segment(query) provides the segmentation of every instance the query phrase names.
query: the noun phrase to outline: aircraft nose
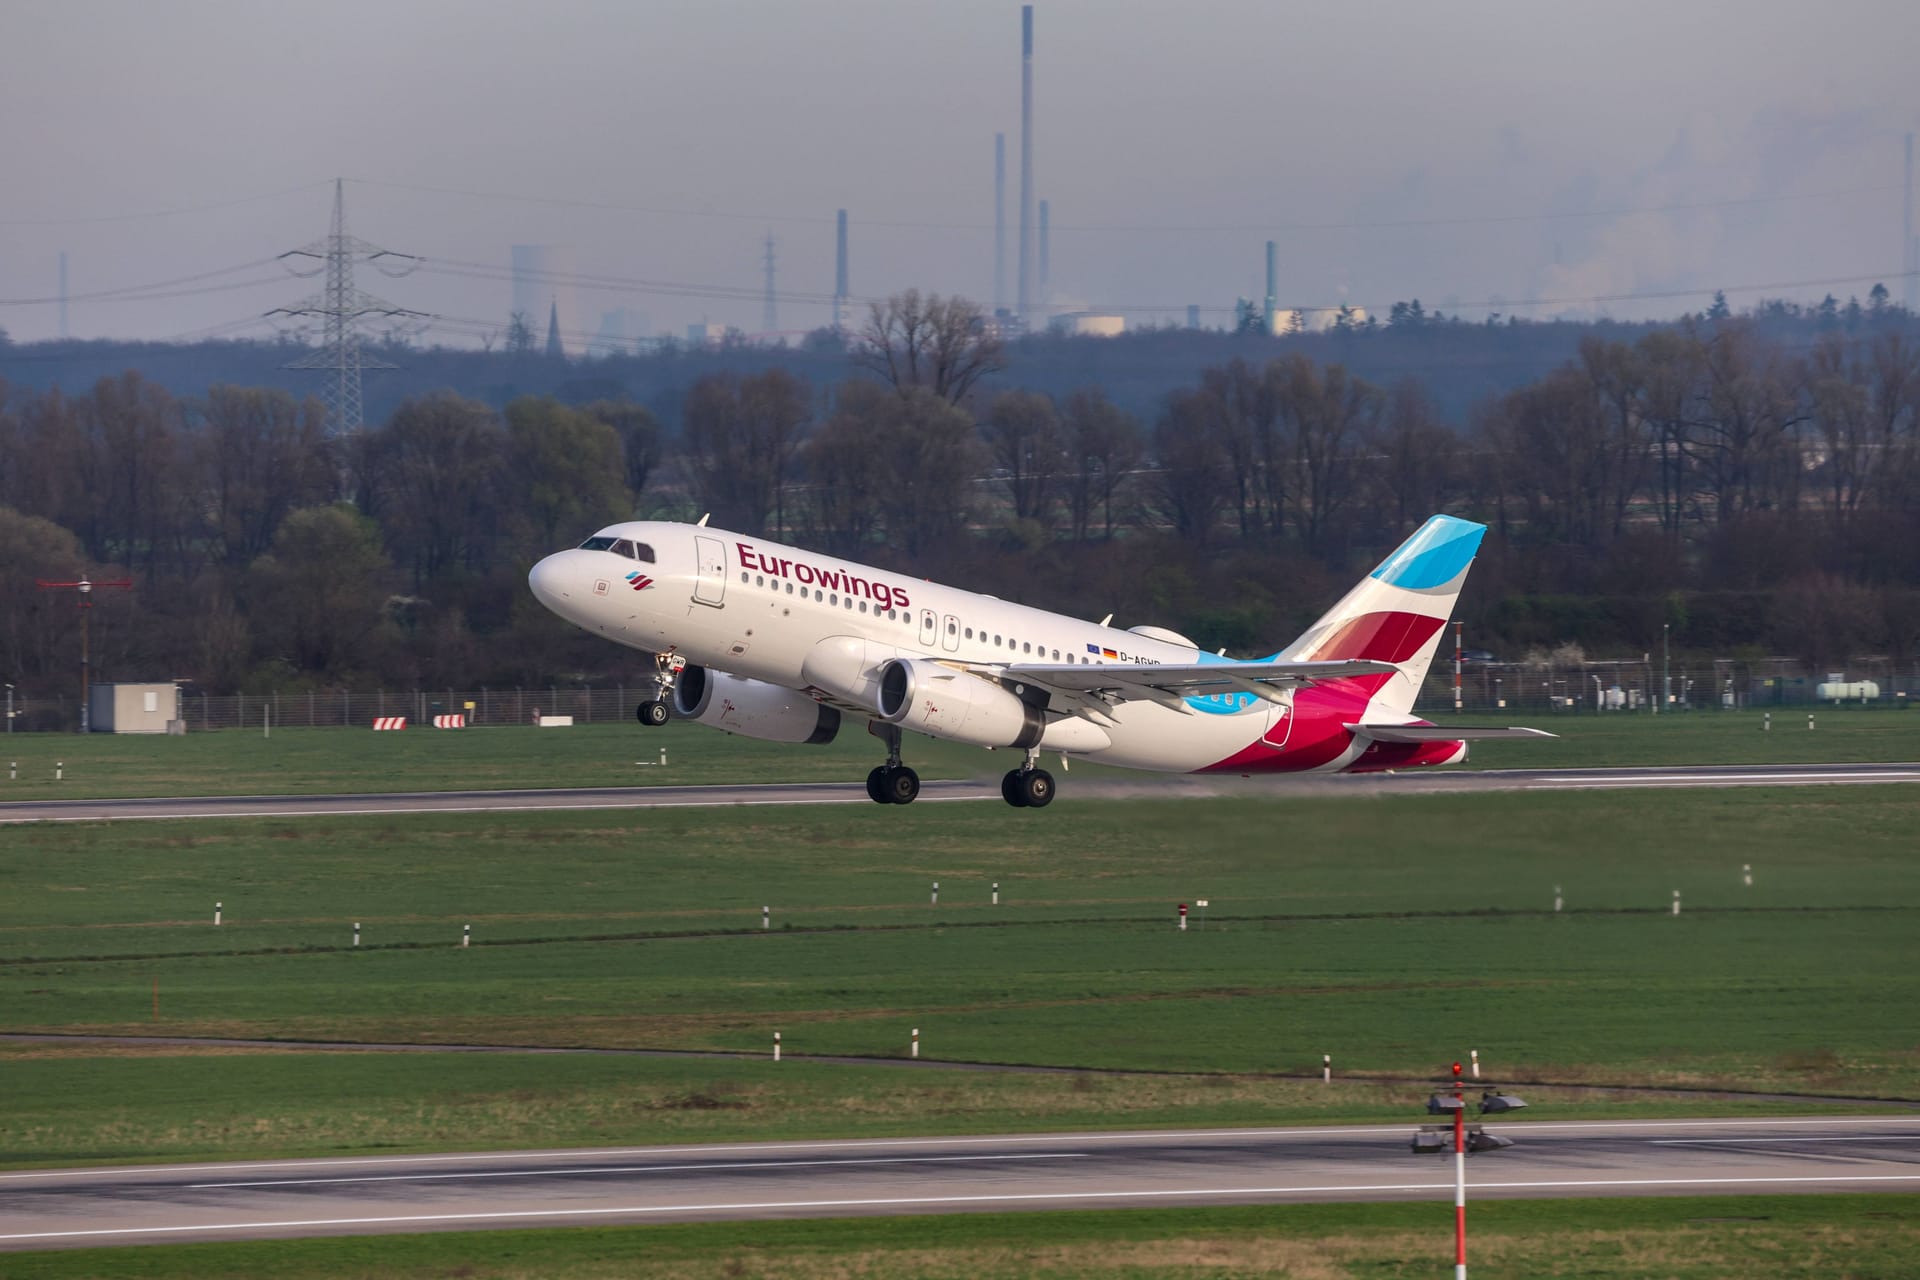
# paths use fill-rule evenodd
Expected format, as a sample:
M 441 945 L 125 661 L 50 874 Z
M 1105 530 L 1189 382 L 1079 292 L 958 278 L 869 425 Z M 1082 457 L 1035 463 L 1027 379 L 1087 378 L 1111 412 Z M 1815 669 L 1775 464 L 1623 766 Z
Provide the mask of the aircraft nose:
M 548 556 L 536 563 L 529 572 L 528 580 L 531 591 L 544 606 L 556 612 L 560 612 L 571 591 L 564 562 L 569 552 L 560 552 Z

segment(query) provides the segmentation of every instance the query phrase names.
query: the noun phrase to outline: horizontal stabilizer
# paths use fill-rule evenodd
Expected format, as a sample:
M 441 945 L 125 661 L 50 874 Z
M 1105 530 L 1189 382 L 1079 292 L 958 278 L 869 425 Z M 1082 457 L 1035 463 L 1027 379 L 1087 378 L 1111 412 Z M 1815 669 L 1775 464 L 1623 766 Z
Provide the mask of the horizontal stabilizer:
M 1550 738 L 1558 736 L 1542 730 L 1525 727 L 1478 727 L 1454 726 L 1346 724 L 1345 728 L 1351 732 L 1365 736 L 1377 742 L 1413 744 L 1440 742 L 1511 738 Z

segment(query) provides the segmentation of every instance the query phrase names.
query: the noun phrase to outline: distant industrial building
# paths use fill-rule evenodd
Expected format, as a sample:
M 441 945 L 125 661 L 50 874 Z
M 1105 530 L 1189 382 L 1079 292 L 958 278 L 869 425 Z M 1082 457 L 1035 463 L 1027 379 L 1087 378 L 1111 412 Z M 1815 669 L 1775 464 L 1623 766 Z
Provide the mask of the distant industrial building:
M 728 326 L 719 323 L 703 322 L 688 325 L 686 329 L 686 341 L 689 346 L 704 347 L 717 345 L 727 336 Z
M 93 684 L 89 691 L 89 719 L 91 732 L 167 734 L 171 722 L 180 721 L 178 687 L 171 683 L 124 683 L 120 684 Z
M 650 319 L 648 313 L 633 308 L 621 307 L 601 313 L 599 326 L 589 346 L 593 354 L 637 354 L 646 346 L 650 337 Z
M 1051 316 L 1048 321 L 1049 331 L 1058 335 L 1078 337 L 1117 337 L 1125 332 L 1125 316 L 1117 314 L 1078 312 Z

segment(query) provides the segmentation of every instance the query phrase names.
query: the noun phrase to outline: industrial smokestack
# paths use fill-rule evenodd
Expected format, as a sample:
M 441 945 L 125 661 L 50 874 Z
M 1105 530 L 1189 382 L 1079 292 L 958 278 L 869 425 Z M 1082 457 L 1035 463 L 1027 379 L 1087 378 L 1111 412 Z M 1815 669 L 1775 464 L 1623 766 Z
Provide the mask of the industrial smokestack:
M 1920 242 L 1916 241 L 1913 224 L 1913 132 L 1905 134 L 1905 159 L 1903 193 L 1903 268 L 1906 273 L 1903 288 L 1904 305 L 1910 311 L 1920 310 L 1916 302 L 1920 297 L 1920 276 L 1916 276 L 1916 270 L 1920 268 Z
M 837 241 L 835 291 L 833 306 L 833 325 L 836 330 L 844 329 L 844 319 L 848 293 L 848 232 L 847 211 L 841 208 L 837 213 Z
M 996 314 L 1005 311 L 1005 294 L 1005 136 L 1003 132 L 995 132 L 994 180 L 995 184 L 994 209 L 995 246 L 993 303 Z
M 1263 314 L 1265 333 L 1272 334 L 1275 330 L 1275 319 L 1277 307 L 1277 249 L 1275 241 L 1270 240 L 1266 242 L 1266 277 Z
M 1050 265 L 1049 249 L 1050 243 L 1050 217 L 1049 202 L 1043 199 L 1038 202 L 1038 257 L 1037 290 L 1039 304 L 1043 309 L 1048 306 L 1050 295 L 1049 285 Z
M 1029 4 L 1022 6 L 1022 100 L 1018 251 L 1017 286 L 1019 314 L 1024 322 L 1030 317 L 1030 277 L 1032 262 L 1031 230 L 1033 213 L 1032 176 L 1032 85 L 1033 7 Z

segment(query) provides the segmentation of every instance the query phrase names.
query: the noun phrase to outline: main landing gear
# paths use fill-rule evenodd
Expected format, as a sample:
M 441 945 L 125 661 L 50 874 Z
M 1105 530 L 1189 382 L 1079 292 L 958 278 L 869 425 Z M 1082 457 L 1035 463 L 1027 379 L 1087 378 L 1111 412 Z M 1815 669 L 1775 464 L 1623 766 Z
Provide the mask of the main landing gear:
M 902 733 L 896 726 L 870 721 L 870 732 L 882 738 L 887 747 L 887 763 L 870 771 L 867 780 L 867 792 L 871 799 L 880 804 L 909 804 L 918 796 L 921 783 L 916 772 L 902 763 L 901 752 Z
M 636 708 L 636 718 L 643 726 L 658 727 L 665 725 L 670 717 L 669 699 L 677 676 L 686 666 L 686 660 L 671 651 L 655 654 L 656 672 L 653 679 L 656 689 L 655 696 L 639 703 Z
M 1056 791 L 1055 780 L 1050 773 L 1036 766 L 1037 752 L 1029 751 L 1024 765 L 1004 775 L 1001 788 L 1003 797 L 1010 806 L 1041 808 L 1051 803 Z

